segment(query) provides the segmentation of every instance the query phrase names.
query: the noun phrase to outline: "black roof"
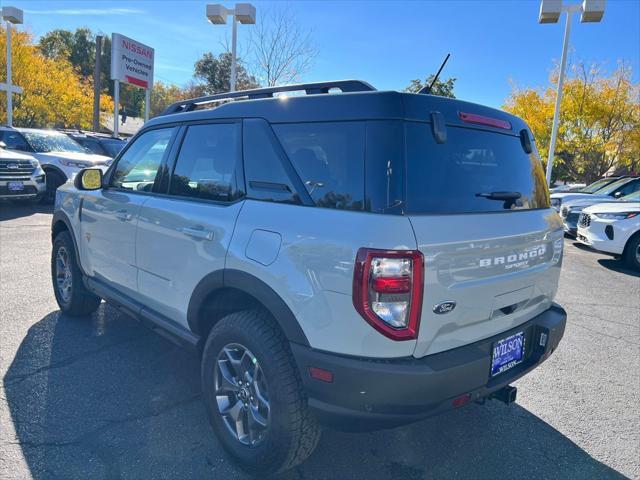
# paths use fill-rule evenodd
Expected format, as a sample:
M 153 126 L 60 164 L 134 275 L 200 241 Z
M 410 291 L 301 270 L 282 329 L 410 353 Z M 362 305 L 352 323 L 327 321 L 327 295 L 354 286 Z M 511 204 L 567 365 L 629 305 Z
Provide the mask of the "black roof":
M 167 123 L 217 119 L 262 118 L 272 123 L 371 120 L 388 119 L 430 121 L 432 112 L 441 112 L 447 124 L 492 129 L 506 133 L 518 134 L 526 125 L 520 118 L 500 110 L 460 100 L 425 94 L 404 93 L 393 91 L 378 91 L 365 82 L 351 80 L 344 81 L 271 88 L 217 95 L 178 102 L 167 109 L 166 113 L 147 122 L 144 128 Z M 461 120 L 460 113 L 477 115 L 511 123 L 511 130 L 473 123 Z M 307 94 L 274 97 L 275 92 L 303 91 Z M 341 93 L 328 93 L 334 89 L 342 89 L 333 85 L 346 83 L 351 87 Z M 193 109 L 217 103 L 214 108 Z

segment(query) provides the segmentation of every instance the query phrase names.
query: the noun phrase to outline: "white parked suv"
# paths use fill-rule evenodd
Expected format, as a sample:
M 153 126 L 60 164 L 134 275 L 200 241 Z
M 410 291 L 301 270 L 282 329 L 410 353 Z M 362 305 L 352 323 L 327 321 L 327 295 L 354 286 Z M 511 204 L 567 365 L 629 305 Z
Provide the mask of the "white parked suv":
M 640 191 L 633 195 L 625 197 L 626 202 L 621 201 L 613 203 L 602 203 L 583 209 L 578 222 L 577 238 L 581 243 L 598 250 L 622 257 L 628 265 L 640 271 Z
M 19 151 L 33 156 L 39 161 L 46 174 L 46 192 L 42 200 L 48 203 L 52 203 L 55 196 L 56 189 L 67 181 L 72 180 L 81 169 L 91 167 L 99 167 L 105 170 L 112 161 L 109 157 L 93 154 L 63 133 L 52 130 L 10 127 L 4 126 L 0 128 L 0 141 L 4 142 L 7 149 Z
M 4 144 L 0 141 L 0 199 L 10 199 L 31 200 L 38 201 L 45 194 L 45 174 L 38 161 L 33 156 L 10 151 L 4 149 Z
M 552 210 L 544 175 L 530 130 L 520 118 L 492 108 L 432 95 L 377 91 L 365 82 L 349 80 L 235 92 L 179 102 L 151 121 L 125 146 L 105 175 L 100 169 L 86 169 L 57 192 L 52 228 L 52 281 L 59 308 L 68 315 L 89 315 L 105 300 L 202 351 L 201 375 L 204 399 L 211 423 L 222 445 L 243 468 L 263 477 L 300 464 L 315 448 L 322 423 L 359 430 L 396 426 L 491 397 L 511 404 L 517 391 L 509 384 L 544 362 L 559 345 L 566 323 L 566 312 L 554 302 L 562 260 L 563 232 L 560 217 Z M 275 96 L 294 91 L 307 93 L 283 99 Z

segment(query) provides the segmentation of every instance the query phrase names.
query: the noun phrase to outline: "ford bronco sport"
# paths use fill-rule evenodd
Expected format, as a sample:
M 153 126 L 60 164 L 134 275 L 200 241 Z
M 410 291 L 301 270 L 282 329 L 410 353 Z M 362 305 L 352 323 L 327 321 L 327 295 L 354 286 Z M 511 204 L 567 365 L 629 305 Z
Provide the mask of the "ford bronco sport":
M 554 303 L 562 259 L 563 233 L 561 220 L 553 209 L 532 134 L 520 118 L 487 107 L 432 95 L 377 91 L 367 83 L 353 80 L 261 89 L 210 96 L 176 103 L 150 122 L 130 141 L 104 175 L 100 169 L 86 169 L 57 192 L 52 228 L 52 282 L 61 311 L 73 315 L 91 314 L 103 299 L 202 351 L 201 372 L 203 394 L 211 424 L 221 444 L 244 469 L 265 475 L 284 470 L 302 462 L 316 447 L 320 423 L 361 430 L 397 426 L 475 401 L 496 398 L 510 404 L 517 393 L 509 384 L 546 360 L 559 345 L 566 323 L 565 311 Z M 282 96 L 295 90 L 307 95 Z

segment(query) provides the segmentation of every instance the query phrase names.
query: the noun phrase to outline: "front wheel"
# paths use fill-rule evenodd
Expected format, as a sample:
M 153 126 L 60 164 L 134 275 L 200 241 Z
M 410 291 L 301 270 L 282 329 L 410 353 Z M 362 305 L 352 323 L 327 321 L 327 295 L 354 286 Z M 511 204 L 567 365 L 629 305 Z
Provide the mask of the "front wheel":
M 54 238 L 51 262 L 51 271 L 53 287 L 56 299 L 61 311 L 73 316 L 87 315 L 94 312 L 99 306 L 101 299 L 86 289 L 82 280 L 82 274 L 77 264 L 73 241 L 68 231 L 62 231 Z
M 640 234 L 636 234 L 635 236 L 631 238 L 626 246 L 624 251 L 623 258 L 626 264 L 631 267 L 639 271 L 640 271 Z
M 302 463 L 315 449 L 320 435 L 320 430 L 315 419 L 309 411 L 299 374 L 286 339 L 278 327 L 266 313 L 254 311 L 244 311 L 230 314 L 219 321 L 210 332 L 204 350 L 201 373 L 204 398 L 212 427 L 224 448 L 241 467 L 250 473 L 266 476 L 281 472 Z

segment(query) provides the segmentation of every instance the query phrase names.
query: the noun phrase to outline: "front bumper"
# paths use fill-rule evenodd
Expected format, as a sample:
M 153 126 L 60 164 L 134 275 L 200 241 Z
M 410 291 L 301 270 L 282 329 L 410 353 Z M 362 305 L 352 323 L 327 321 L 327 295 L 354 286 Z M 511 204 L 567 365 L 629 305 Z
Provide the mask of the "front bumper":
M 579 242 L 596 250 L 614 255 L 622 255 L 625 245 L 624 237 L 616 233 L 614 226 L 615 221 L 607 220 L 599 220 L 592 217 L 589 227 L 578 226 L 577 239 Z M 607 235 L 607 227 L 609 230 L 610 236 Z
M 41 174 L 23 178 L 0 178 L 0 198 L 5 199 L 25 199 L 36 198 L 43 195 L 46 190 L 46 185 L 44 173 L 43 171 Z M 23 187 L 22 190 L 13 190 L 9 189 L 9 182 L 21 182 Z
M 567 313 L 555 303 L 551 308 L 516 328 L 472 344 L 421 358 L 383 359 L 357 358 L 317 351 L 292 343 L 292 348 L 309 400 L 309 405 L 322 422 L 344 429 L 370 430 L 401 425 L 454 408 L 453 401 L 463 395 L 470 394 L 470 401 L 480 400 L 519 378 L 546 360 L 557 347 L 564 333 Z M 525 357 L 522 363 L 495 377 L 490 376 L 491 353 L 494 342 L 520 331 L 525 331 Z M 329 383 L 312 378 L 309 373 L 310 366 L 333 372 L 333 382 Z

